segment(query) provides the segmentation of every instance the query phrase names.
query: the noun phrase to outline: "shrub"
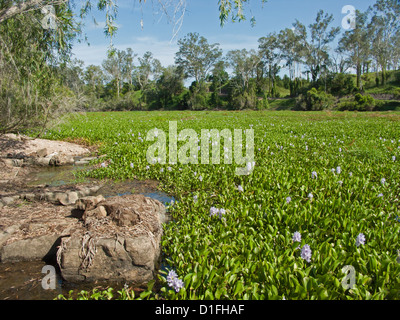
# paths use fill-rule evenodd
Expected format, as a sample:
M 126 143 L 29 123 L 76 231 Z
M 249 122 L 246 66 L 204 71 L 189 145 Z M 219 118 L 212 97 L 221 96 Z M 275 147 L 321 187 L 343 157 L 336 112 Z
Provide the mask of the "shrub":
M 304 94 L 300 95 L 296 101 L 296 107 L 302 110 L 313 111 L 318 111 L 328 109 L 334 105 L 335 101 L 335 97 L 323 91 L 319 91 L 315 88 L 312 88 Z
M 368 95 L 364 95 L 364 96 L 359 93 L 357 93 L 353 98 L 349 100 L 343 101 L 339 104 L 338 108 L 342 111 L 346 110 L 351 111 L 373 111 L 376 106 L 376 102 L 374 98 L 372 96 Z

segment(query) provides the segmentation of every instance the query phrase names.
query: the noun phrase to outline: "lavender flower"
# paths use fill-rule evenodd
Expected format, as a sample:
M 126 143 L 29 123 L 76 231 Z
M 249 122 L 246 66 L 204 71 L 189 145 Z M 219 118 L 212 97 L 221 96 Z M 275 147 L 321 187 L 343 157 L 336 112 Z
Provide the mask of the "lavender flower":
M 336 169 L 336 173 L 339 174 L 341 173 L 341 168 L 339 165 Z
M 383 194 L 381 193 L 377 195 L 379 196 L 377 197 L 383 197 Z
M 395 161 L 396 161 L 396 157 L 394 156 L 392 156 L 392 160 Z
M 175 271 L 171 270 L 172 271 L 169 271 L 167 278 L 167 282 L 169 286 L 175 290 L 175 292 L 179 292 L 182 287 L 183 289 L 184 285 L 184 284 L 182 280 L 178 278 L 178 276 Z
M 287 197 L 286 199 L 286 203 L 289 204 L 291 201 L 292 200 L 291 197 Z
M 180 279 L 178 279 L 174 281 L 173 286 L 172 286 L 176 293 L 177 293 L 181 290 L 180 289 L 184 287 L 184 282 Z
M 173 284 L 176 279 L 178 279 L 178 275 L 177 274 L 174 270 L 170 270 L 167 277 L 167 281 L 168 285 L 172 287 Z
M 312 200 L 313 199 L 313 195 L 314 194 L 310 193 L 308 195 L 309 200 Z
M 242 186 L 240 185 L 237 187 L 239 192 L 243 192 L 244 190 Z
M 218 214 L 219 213 L 219 209 L 215 208 L 216 207 L 211 207 L 210 210 L 210 216 L 213 216 Z
M 198 197 L 199 196 L 195 195 L 193 197 L 194 202 L 196 203 L 198 201 Z
M 301 242 L 301 235 L 300 233 L 296 231 L 293 235 L 292 240 L 294 242 Z
M 383 186 L 386 182 L 386 179 L 384 178 L 382 178 L 381 181 L 380 181 Z
M 134 164 L 132 163 L 130 163 L 130 167 L 133 168 L 134 168 Z
M 312 251 L 311 250 L 309 245 L 307 244 L 305 244 L 301 250 L 301 258 L 307 261 L 308 262 L 312 261 L 311 260 Z
M 311 174 L 313 179 L 316 178 L 317 178 L 317 172 L 315 171 L 314 170 Z
M 222 216 L 226 214 L 226 210 L 222 208 L 220 209 L 213 207 L 211 207 L 210 210 L 210 214 L 211 218 L 213 216 L 218 216 L 221 220 L 222 218 Z
M 365 235 L 362 233 L 361 233 L 357 236 L 356 241 L 356 246 L 359 247 L 361 243 L 363 246 L 365 243 Z

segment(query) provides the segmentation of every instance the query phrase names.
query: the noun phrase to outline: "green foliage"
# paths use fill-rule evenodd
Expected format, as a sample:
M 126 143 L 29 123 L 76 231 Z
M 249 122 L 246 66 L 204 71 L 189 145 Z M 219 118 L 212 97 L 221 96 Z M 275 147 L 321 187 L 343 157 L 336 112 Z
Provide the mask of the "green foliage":
M 296 102 L 296 107 L 302 110 L 314 111 L 318 111 L 327 109 L 332 108 L 336 100 L 334 96 L 321 90 L 318 91 L 316 88 L 309 89 L 304 95 L 300 95 Z
M 398 197 L 400 186 L 398 178 L 400 153 L 400 119 L 399 114 L 319 112 L 256 112 L 252 111 L 234 112 L 185 111 L 181 112 L 137 112 L 89 113 L 61 126 L 59 130 L 49 131 L 47 137 L 53 139 L 82 138 L 103 144 L 100 152 L 107 154 L 107 167 L 81 171 L 78 176 L 88 176 L 101 179 L 155 179 L 160 181 L 162 190 L 174 196 L 177 202 L 168 209 L 174 220 L 165 226 L 162 241 L 164 267 L 175 270 L 184 283 L 184 288 L 177 293 L 167 285 L 166 271 L 160 270 L 157 279 L 161 288 L 152 286 L 134 299 L 216 299 L 220 300 L 245 299 L 263 300 L 267 299 L 310 300 L 321 299 L 340 300 L 399 299 L 400 285 L 399 243 L 400 231 Z M 178 121 L 178 132 L 184 129 L 193 129 L 200 135 L 201 129 L 254 129 L 255 169 L 250 176 L 235 176 L 237 164 L 201 165 L 167 164 L 148 164 L 145 151 L 154 143 L 145 141 L 147 131 L 157 128 L 168 134 L 168 121 Z M 345 276 L 341 270 L 346 264 L 355 267 L 356 284 L 352 290 L 344 290 L 341 283 Z M 307 262 L 301 258 L 301 249 L 307 243 L 312 251 L 311 261 Z M 224 208 L 226 212 L 222 219 L 210 215 L 210 207 Z M 365 244 L 356 247 L 356 238 L 362 232 L 366 238 Z M 301 232 L 301 243 L 293 243 L 292 238 L 295 231 Z M 108 299 L 110 294 L 95 292 L 93 297 Z M 91 299 L 91 293 L 82 297 Z M 224 145 L 221 139 L 221 156 Z M 181 141 L 178 148 L 187 142 Z M 318 174 L 312 178 L 313 170 Z M 286 197 L 292 197 L 288 204 Z
M 329 77 L 328 81 L 327 82 L 327 86 L 329 89 L 331 94 L 337 96 L 344 96 L 352 93 L 355 89 L 355 85 L 354 80 L 352 75 L 339 73 L 340 74 L 335 74 Z
M 342 111 L 346 110 L 351 111 L 373 111 L 376 105 L 376 102 L 372 96 L 368 95 L 361 95 L 360 93 L 356 93 L 353 99 L 348 99 L 339 103 L 338 108 L 338 109 Z

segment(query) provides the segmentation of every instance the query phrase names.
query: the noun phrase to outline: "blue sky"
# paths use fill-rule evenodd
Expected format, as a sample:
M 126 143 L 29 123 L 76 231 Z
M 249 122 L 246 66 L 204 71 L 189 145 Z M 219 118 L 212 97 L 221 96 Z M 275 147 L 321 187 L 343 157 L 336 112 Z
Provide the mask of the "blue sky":
M 163 66 L 167 66 L 174 63 L 174 57 L 178 49 L 177 41 L 190 32 L 197 32 L 206 38 L 211 43 L 219 43 L 224 52 L 236 49 L 257 49 L 259 38 L 273 32 L 292 27 L 292 23 L 297 19 L 307 26 L 314 21 L 317 13 L 321 9 L 333 15 L 335 20 L 331 26 L 340 26 L 343 18 L 342 9 L 345 5 L 351 5 L 361 11 L 374 4 L 375 0 L 271 0 L 263 5 L 261 0 L 251 0 L 245 11 L 248 18 L 247 21 L 233 23 L 228 21 L 224 27 L 220 27 L 218 4 L 218 0 L 186 0 L 187 4 L 186 11 L 183 22 L 178 34 L 173 38 L 173 25 L 164 17 L 158 13 L 158 0 L 148 0 L 142 7 L 137 0 L 118 0 L 119 12 L 117 22 L 119 29 L 113 41 L 114 46 L 119 49 L 132 48 L 134 52 L 141 56 L 147 51 L 151 51 L 154 57 L 160 60 Z M 105 36 L 103 32 L 105 13 L 94 10 L 86 20 L 84 31 L 87 35 L 90 46 L 84 43 L 76 43 L 73 50 L 75 57 L 84 61 L 86 66 L 91 64 L 100 65 L 105 58 L 110 39 Z M 254 15 L 256 19 L 256 25 L 252 27 L 249 19 Z M 97 27 L 92 21 L 93 15 L 99 24 Z M 141 19 L 143 19 L 143 29 L 141 25 Z

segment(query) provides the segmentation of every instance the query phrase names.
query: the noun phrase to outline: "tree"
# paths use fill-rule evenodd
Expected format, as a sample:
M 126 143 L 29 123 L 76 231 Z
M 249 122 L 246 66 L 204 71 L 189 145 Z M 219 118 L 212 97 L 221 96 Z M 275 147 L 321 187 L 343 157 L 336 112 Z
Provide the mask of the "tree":
M 84 72 L 83 78 L 92 93 L 95 93 L 97 99 L 98 97 L 99 99 L 99 90 L 103 85 L 105 78 L 103 71 L 100 66 L 90 65 L 89 65 Z
M 107 59 L 103 61 L 103 67 L 110 80 L 112 80 L 115 82 L 116 90 L 117 97 L 119 97 L 123 82 L 125 80 L 131 81 L 132 76 L 131 71 L 133 68 L 133 55 L 132 50 L 128 47 L 127 51 L 121 50 L 116 50 L 109 53 Z
M 133 82 L 133 73 L 135 68 L 134 63 L 134 59 L 137 55 L 138 54 L 134 54 L 132 49 L 127 47 L 126 52 L 126 53 L 124 57 L 124 62 L 122 70 L 122 76 L 124 80 L 128 82 L 129 86 L 129 90 L 131 90 Z
M 333 20 L 333 15 L 326 14 L 322 9 L 317 14 L 315 23 L 309 25 L 310 39 L 308 37 L 308 33 L 306 27 L 297 20 L 293 25 L 297 31 L 300 38 L 303 57 L 303 62 L 309 69 L 310 75 L 311 73 L 313 83 L 316 82 L 321 72 L 327 64 L 329 59 L 329 43 L 331 43 L 340 31 L 339 27 L 328 29 Z
M 281 31 L 278 35 L 278 47 L 281 53 L 281 57 L 286 61 L 286 66 L 289 70 L 289 74 L 290 82 L 289 81 L 290 96 L 294 96 L 296 92 L 295 91 L 296 68 L 301 61 L 301 43 L 300 45 L 301 38 L 300 34 L 294 29 L 290 29 L 286 29 Z
M 59 117 L 58 111 L 62 110 L 68 105 L 74 107 L 73 94 L 66 89 L 62 88 L 59 66 L 70 60 L 71 42 L 76 36 L 76 29 L 71 8 L 66 4 L 58 5 L 55 9 L 55 14 L 60 17 L 57 22 L 57 31 L 43 28 L 40 22 L 43 17 L 40 11 L 31 10 L 21 14 L 15 10 L 11 10 L 12 6 L 20 5 L 22 10 L 27 8 L 22 1 L 2 1 L 0 5 L 1 22 L 0 27 L 0 132 L 15 131 L 32 127 L 44 128 L 49 120 Z
M 189 33 L 182 39 L 178 40 L 179 50 L 176 54 L 175 63 L 185 71 L 185 77 L 188 78 L 193 77 L 198 84 L 203 85 L 211 69 L 220 58 L 222 55 L 222 51 L 219 47 L 219 43 L 209 44 L 206 38 L 202 37 L 197 33 Z
M 276 33 L 271 33 L 264 37 L 263 37 L 258 40 L 259 44 L 259 48 L 261 60 L 263 64 L 267 69 L 268 77 L 270 85 L 269 84 L 270 90 L 270 96 L 276 96 L 276 78 L 280 70 L 280 64 L 282 60 L 282 56 L 278 39 Z
M 167 68 L 163 68 L 160 78 L 157 80 L 156 85 L 157 98 L 161 106 L 165 108 L 174 103 L 174 97 L 178 96 L 183 92 L 184 88 L 183 80 L 184 76 L 181 68 L 174 66 L 168 66 Z
M 339 45 L 338 50 L 347 54 L 349 64 L 356 69 L 357 80 L 356 83 L 356 87 L 361 91 L 363 90 L 362 75 L 362 68 L 364 64 L 368 60 L 370 51 L 370 45 L 368 39 L 369 34 L 367 28 L 367 17 L 368 13 L 362 13 L 357 10 L 356 13 L 356 27 L 352 30 L 346 31 L 342 37 L 339 41 Z
M 231 80 L 232 86 L 230 94 L 230 102 L 233 107 L 238 109 L 249 108 L 256 108 L 257 104 L 256 84 L 255 80 L 257 73 L 257 68 L 261 61 L 260 53 L 253 49 L 249 50 L 245 49 L 240 50 L 233 50 L 228 52 L 226 56 L 227 60 L 234 71 L 234 78 Z
M 139 90 L 145 90 L 152 76 L 156 78 L 160 75 L 163 70 L 161 64 L 159 60 L 154 58 L 152 52 L 147 52 L 140 58 L 138 58 L 139 64 L 135 71 L 135 78 L 139 86 Z
M 386 82 L 386 72 L 391 59 L 392 52 L 396 52 L 393 46 L 400 30 L 400 4 L 398 0 L 378 0 L 370 9 L 373 14 L 371 21 L 368 27 L 369 31 L 368 30 L 369 35 L 372 39 L 371 53 L 375 60 L 377 67 L 380 67 L 382 74 L 382 82 L 383 86 Z
M 250 80 L 256 76 L 257 68 L 261 61 L 260 55 L 253 49 L 249 50 L 244 49 L 240 50 L 233 50 L 228 52 L 226 58 L 230 65 L 234 71 L 236 82 L 240 87 L 242 91 L 246 91 L 249 87 Z

